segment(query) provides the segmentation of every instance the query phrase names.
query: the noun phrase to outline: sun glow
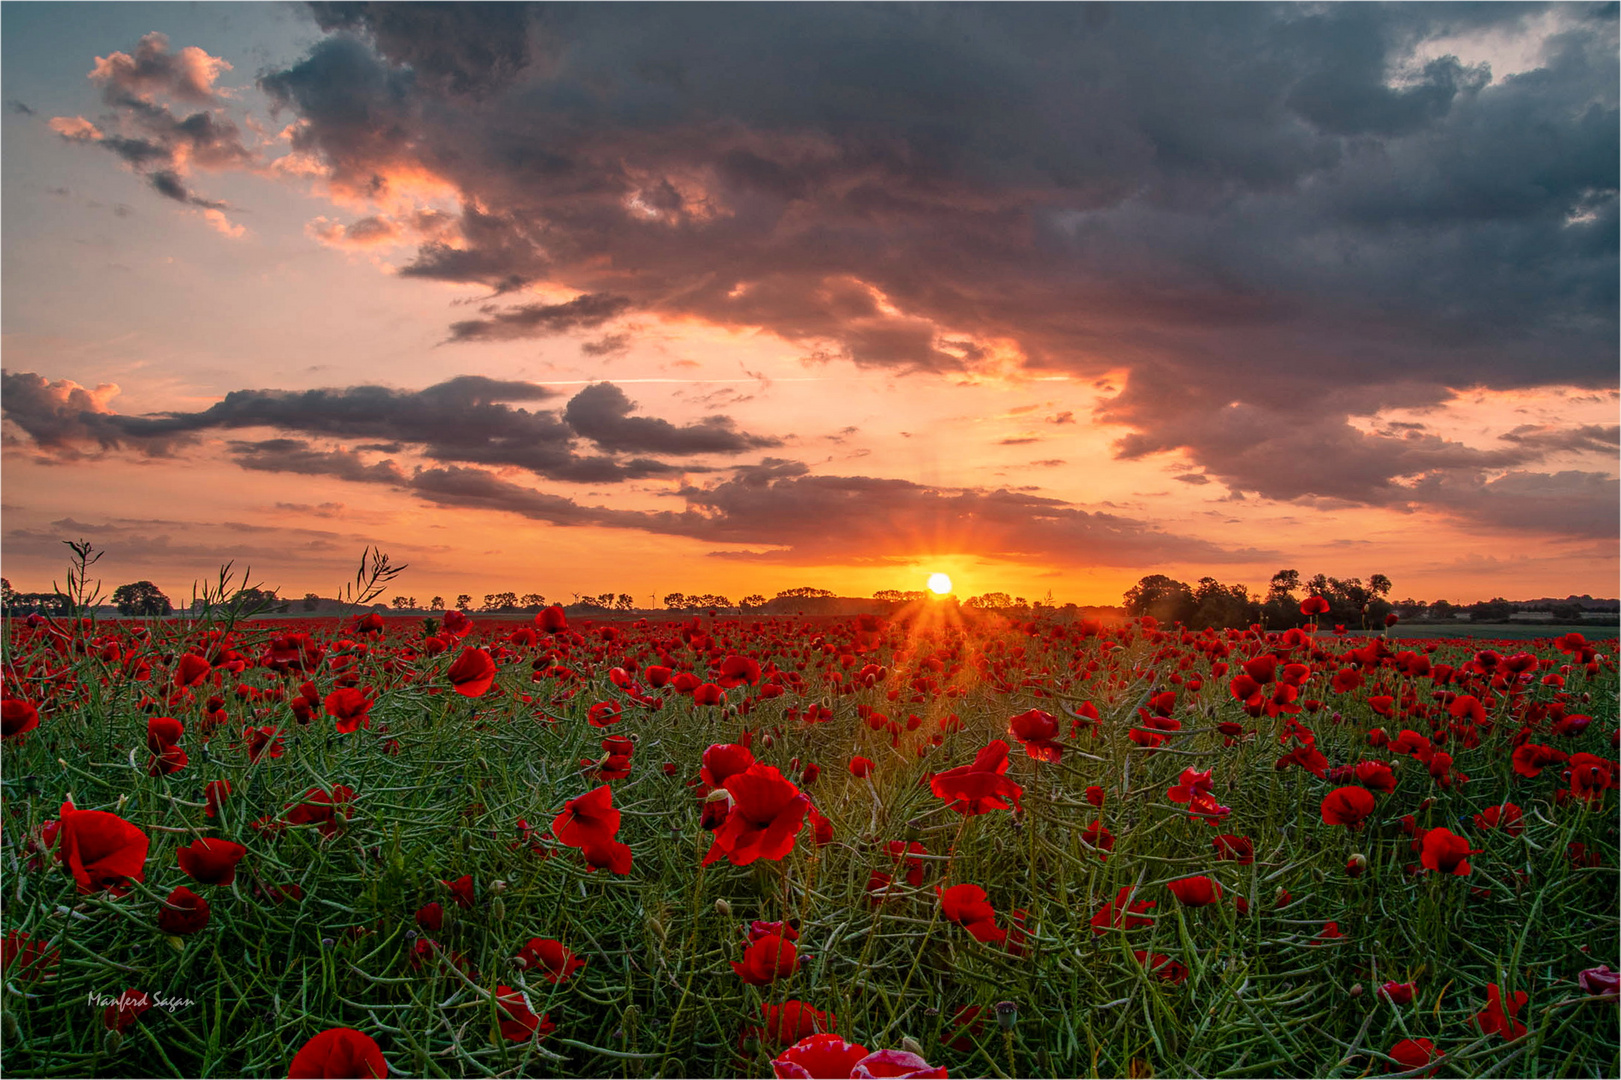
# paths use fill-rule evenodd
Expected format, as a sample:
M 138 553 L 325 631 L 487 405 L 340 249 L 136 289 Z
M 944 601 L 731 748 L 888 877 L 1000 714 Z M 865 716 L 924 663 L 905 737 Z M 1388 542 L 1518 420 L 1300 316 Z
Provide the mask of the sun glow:
M 930 575 L 927 581 L 928 589 L 934 594 L 943 596 L 949 594 L 952 589 L 952 583 L 950 578 L 947 574 L 938 572 Z

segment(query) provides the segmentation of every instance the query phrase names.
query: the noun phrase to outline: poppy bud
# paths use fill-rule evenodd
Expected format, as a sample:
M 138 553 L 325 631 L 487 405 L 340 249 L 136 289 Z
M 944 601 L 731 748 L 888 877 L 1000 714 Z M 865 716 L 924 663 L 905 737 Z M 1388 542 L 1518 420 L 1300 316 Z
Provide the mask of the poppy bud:
M 500 893 L 506 891 L 508 884 L 505 880 L 496 880 L 491 883 L 491 889 L 495 892 Z
M 1348 859 L 1346 865 L 1346 872 L 1349 877 L 1356 878 L 1360 877 L 1367 867 L 1367 857 L 1360 853 L 1354 853 Z
M 1349 993 L 1353 999 L 1362 997 L 1365 989 L 1361 983 L 1356 983 L 1350 988 Z
M 728 901 L 723 898 L 717 898 L 714 906 L 717 913 L 724 917 L 729 918 L 732 916 L 732 908 Z
M 994 1006 L 998 1024 L 1003 1031 L 1013 1031 L 1018 1018 L 1018 1007 L 1016 1003 L 1011 1001 L 1000 1001 Z
M 901 1044 L 904 1051 L 922 1057 L 923 1051 L 922 1045 L 910 1036 L 905 1036 L 902 1040 Z

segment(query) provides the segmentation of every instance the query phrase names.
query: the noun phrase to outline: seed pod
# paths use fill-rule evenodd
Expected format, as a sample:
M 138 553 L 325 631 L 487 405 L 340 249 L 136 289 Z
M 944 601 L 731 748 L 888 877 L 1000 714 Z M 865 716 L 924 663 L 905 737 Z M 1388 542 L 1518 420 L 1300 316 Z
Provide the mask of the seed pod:
M 1018 1005 L 1011 1001 L 1000 1001 L 994 1006 L 998 1024 L 1003 1031 L 1012 1031 L 1018 1020 Z

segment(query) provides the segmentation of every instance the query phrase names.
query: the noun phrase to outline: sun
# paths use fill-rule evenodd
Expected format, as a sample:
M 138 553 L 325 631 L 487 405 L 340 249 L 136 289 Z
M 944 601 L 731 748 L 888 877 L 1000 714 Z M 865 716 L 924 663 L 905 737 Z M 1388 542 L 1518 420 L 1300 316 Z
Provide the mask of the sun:
M 930 575 L 927 581 L 928 589 L 935 594 L 943 596 L 949 594 L 952 589 L 952 583 L 950 578 L 947 574 L 938 572 Z

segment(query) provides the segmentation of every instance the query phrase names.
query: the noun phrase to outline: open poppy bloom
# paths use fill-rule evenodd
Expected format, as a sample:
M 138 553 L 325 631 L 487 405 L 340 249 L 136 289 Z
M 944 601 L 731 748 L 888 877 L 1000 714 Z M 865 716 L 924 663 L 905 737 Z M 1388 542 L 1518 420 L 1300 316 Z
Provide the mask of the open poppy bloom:
M 1002 775 L 1007 771 L 1009 746 L 1005 741 L 998 739 L 979 751 L 973 763 L 936 774 L 929 784 L 936 797 L 952 801 L 952 809 L 967 816 L 979 815 L 994 809 L 1022 809 L 1020 802 L 1024 788 Z
M 867 1057 L 869 1052 L 865 1046 L 847 1043 L 838 1034 L 823 1033 L 809 1035 L 782 1052 L 773 1062 L 774 1073 L 778 1080 L 822 1080 L 828 1078 L 847 1080 L 857 1062 Z
M 1409 1071 L 1421 1068 L 1438 1059 L 1430 1039 L 1403 1039 L 1390 1048 L 1389 1055 L 1401 1067 L 1401 1071 Z M 1440 1066 L 1422 1075 L 1433 1076 Z
M 1249 837 L 1223 833 L 1212 840 L 1218 859 L 1235 861 L 1241 865 L 1252 865 L 1254 861 L 1253 840 Z
M 474 883 L 471 875 L 464 875 L 454 880 L 441 880 L 441 884 L 449 890 L 451 897 L 458 907 L 469 909 L 474 906 Z
M 223 839 L 205 838 L 194 841 L 190 846 L 177 850 L 177 860 L 181 869 L 194 880 L 202 884 L 228 886 L 234 881 L 237 865 L 245 855 L 247 850 L 244 846 Z
M 1156 901 L 1131 901 L 1134 890 L 1130 885 L 1120 888 L 1115 898 L 1091 917 L 1090 923 L 1095 934 L 1105 934 L 1110 928 L 1129 929 L 1145 925 L 1152 925 L 1153 919 L 1138 917 L 1158 905 Z
M 774 767 L 756 762 L 740 773 L 729 778 L 723 785 L 734 801 L 724 823 L 716 832 L 713 843 L 702 861 L 707 866 L 724 855 L 735 865 L 747 865 L 760 858 L 781 859 L 791 851 L 810 805 L 809 800 Z
M 746 983 L 752 985 L 767 985 L 781 978 L 792 976 L 798 969 L 797 945 L 777 934 L 767 934 L 754 941 L 746 948 L 743 962 L 731 961 L 734 972 Z
M 995 913 L 984 889 L 975 884 L 960 884 L 944 890 L 937 888 L 945 918 L 964 926 L 976 940 L 989 944 L 1000 944 L 1006 940 L 1006 931 L 994 925 Z
M 1474 815 L 1475 828 L 1483 830 L 1499 829 L 1511 837 L 1520 836 L 1524 829 L 1522 809 L 1512 803 L 1505 803 L 1499 806 L 1487 807 L 1482 813 Z
M 874 764 L 870 759 L 860 756 L 855 756 L 850 759 L 848 766 L 850 773 L 857 778 L 865 778 L 871 774 Z
M 700 780 L 710 788 L 721 788 L 730 777 L 746 771 L 755 761 L 753 753 L 746 745 L 729 744 L 713 744 L 705 750 L 700 771 Z
M 1375 809 L 1374 795 L 1362 786 L 1345 786 L 1332 791 L 1322 800 L 1321 815 L 1325 824 L 1358 827 Z
M 38 710 L 34 705 L 21 699 L 7 698 L 0 701 L 0 737 L 7 739 L 18 737 L 36 728 L 39 722 Z
M 1173 960 L 1164 954 L 1158 953 L 1149 954 L 1146 950 L 1133 950 L 1133 956 L 1148 972 L 1155 973 L 1163 981 L 1176 985 L 1184 984 L 1190 973 L 1186 966 L 1179 961 Z
M 1421 861 L 1423 866 L 1431 870 L 1458 876 L 1468 875 L 1472 870 L 1466 856 L 1482 853 L 1470 849 L 1468 841 L 1444 828 L 1435 828 L 1427 831 L 1423 836 Z
M 388 1075 L 388 1067 L 379 1046 L 370 1036 L 351 1028 L 333 1028 L 318 1034 L 306 1042 L 289 1066 L 288 1080 L 323 1080 L 342 1077 L 381 1079 Z
M 1182 904 L 1189 907 L 1199 907 L 1208 905 L 1220 899 L 1222 892 L 1220 885 L 1207 876 L 1199 875 L 1170 881 L 1167 886 Z
M 552 939 L 531 938 L 519 951 L 515 960 L 519 967 L 532 971 L 537 971 L 550 983 L 559 984 L 565 981 L 576 971 L 585 966 L 586 961 L 582 960 L 556 940 Z
M 105 1028 L 122 1033 L 129 1031 L 134 1025 L 142 1014 L 152 1008 L 149 993 L 131 988 L 126 990 L 110 1005 L 104 1011 L 102 1018 Z
M 1028 755 L 1033 759 L 1052 762 L 1060 760 L 1063 750 L 1055 741 L 1059 734 L 1059 725 L 1055 716 L 1038 709 L 1032 709 L 1010 718 L 1008 726 L 1009 734 L 1023 744 Z
M 77 810 L 72 803 L 63 802 L 59 815 L 57 859 L 68 866 L 82 895 L 106 889 L 117 897 L 127 892 L 132 882 L 144 881 L 144 867 L 150 843 L 149 837 L 133 824 L 109 812 Z
M 60 962 L 60 950 L 50 947 L 44 942 L 32 940 L 31 935 L 24 931 L 10 930 L 0 942 L 0 969 L 9 978 L 14 978 L 26 983 L 48 978 L 54 973 Z
M 1416 988 L 1413 983 L 1399 983 L 1392 981 L 1387 981 L 1379 987 L 1378 995 L 1388 1000 L 1394 1005 L 1403 1006 L 1410 1004 L 1413 999 Z
M 1507 1040 L 1516 1039 L 1527 1032 L 1526 1025 L 1514 1019 L 1529 999 L 1526 991 L 1515 991 L 1505 1003 L 1498 983 L 1488 983 L 1488 1006 L 1476 1014 L 1475 1019 L 1482 1032 L 1489 1034 L 1495 1033 Z
M 901 1050 L 881 1050 L 869 1054 L 855 1063 L 849 1074 L 849 1080 L 877 1080 L 882 1077 L 894 1080 L 943 1080 L 949 1075 L 946 1067 L 933 1067 L 919 1055 Z
M 774 1046 L 789 1047 L 814 1035 L 836 1031 L 837 1021 L 833 1014 L 815 1009 L 807 1003 L 794 999 L 780 1004 L 761 1004 L 765 1027 L 751 1026 L 744 1028 L 744 1038 L 750 1035 L 763 1038 Z
M 486 693 L 493 683 L 497 672 L 496 663 L 489 653 L 482 650 L 468 648 L 446 670 L 446 675 L 456 693 L 470 697 L 479 697 Z

